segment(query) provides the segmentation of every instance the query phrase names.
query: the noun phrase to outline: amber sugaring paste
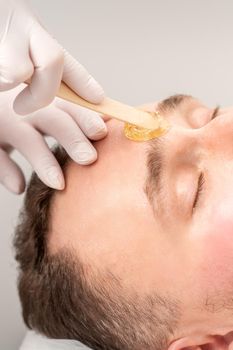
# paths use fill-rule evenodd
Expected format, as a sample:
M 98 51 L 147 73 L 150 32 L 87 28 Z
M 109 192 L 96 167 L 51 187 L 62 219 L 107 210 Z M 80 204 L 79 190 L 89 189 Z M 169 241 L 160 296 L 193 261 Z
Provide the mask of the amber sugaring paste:
M 129 123 L 125 123 L 124 130 L 125 137 L 133 141 L 139 141 L 137 142 L 143 141 L 147 141 L 157 137 L 161 136 L 167 132 L 169 128 L 169 125 L 167 121 L 163 118 L 162 118 L 158 111 L 154 112 L 150 112 L 153 116 L 155 118 L 159 120 L 159 125 L 161 126 L 157 129 L 153 130 L 140 127 L 134 125 Z

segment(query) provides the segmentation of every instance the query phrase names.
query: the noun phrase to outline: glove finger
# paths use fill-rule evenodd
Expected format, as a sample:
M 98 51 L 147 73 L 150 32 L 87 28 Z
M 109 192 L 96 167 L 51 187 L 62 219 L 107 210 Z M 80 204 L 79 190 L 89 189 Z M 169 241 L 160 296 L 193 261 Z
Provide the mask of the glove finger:
M 93 103 L 101 103 L 104 98 L 104 92 L 101 86 L 97 82 L 87 71 L 82 65 L 78 62 L 64 49 L 64 62 L 63 81 L 80 96 L 85 99 Z
M 34 73 L 31 80 L 31 83 L 19 94 L 14 103 L 14 108 L 17 113 L 23 115 L 28 114 L 51 103 L 55 96 L 59 88 L 62 77 L 64 58 L 63 52 L 61 48 L 57 43 L 44 29 L 39 26 L 36 26 L 31 36 L 30 49 L 30 53 L 34 66 Z
M 64 188 L 64 179 L 61 168 L 56 159 L 52 153 L 44 139 L 37 130 L 36 130 L 30 125 L 23 122 L 17 129 L 17 134 L 13 135 L 10 139 L 12 140 L 11 145 L 16 149 L 26 158 L 33 168 L 41 180 L 43 182 L 48 186 L 59 190 Z
M 83 132 L 89 139 L 94 140 L 99 140 L 106 136 L 107 134 L 107 129 L 106 125 L 103 120 L 98 113 L 95 112 L 68 102 L 57 99 L 56 101 L 56 105 L 61 109 L 70 115 L 75 121 Z
M 106 115 L 102 115 L 101 118 L 106 122 L 112 119 L 110 116 Z
M 0 91 L 3 91 L 11 89 L 30 78 L 33 73 L 34 69 L 29 53 L 29 45 L 27 40 L 19 40 L 16 37 L 17 34 L 12 33 L 7 35 L 7 40 L 2 42 L 0 45 Z
M 61 110 L 52 106 L 47 115 L 44 114 L 46 113 L 39 110 L 33 120 L 33 125 L 41 132 L 45 134 L 53 137 L 62 145 L 73 160 L 78 163 L 84 165 L 89 164 L 93 162 L 97 159 L 97 153 L 95 149 L 88 139 L 85 136 L 79 127 L 75 122 L 68 114 Z
M 0 150 L 0 183 L 1 183 L 9 190 L 14 193 L 19 194 L 23 192 L 25 188 L 25 179 L 23 174 L 21 170 L 17 164 L 10 158 L 8 153 L 1 149 Z

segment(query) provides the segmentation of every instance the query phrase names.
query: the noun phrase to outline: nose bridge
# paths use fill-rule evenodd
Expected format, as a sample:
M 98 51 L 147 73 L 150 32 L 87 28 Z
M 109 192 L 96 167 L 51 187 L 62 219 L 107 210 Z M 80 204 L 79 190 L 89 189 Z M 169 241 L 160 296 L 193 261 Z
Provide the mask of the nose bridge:
M 230 149 L 233 154 L 233 115 L 228 115 L 224 116 L 220 116 L 210 122 L 206 125 L 200 129 L 199 138 L 201 146 L 207 151 L 213 152 L 222 151 L 230 151 Z
M 166 140 L 165 142 L 166 146 L 166 150 L 168 162 L 175 159 L 177 163 L 181 163 L 183 162 L 187 163 L 187 159 L 192 159 L 193 152 L 194 154 L 196 150 L 197 138 L 197 131 L 192 130 L 194 129 L 189 129 L 185 127 L 181 127 L 179 126 L 178 128 L 174 127 L 168 134 L 164 136 Z

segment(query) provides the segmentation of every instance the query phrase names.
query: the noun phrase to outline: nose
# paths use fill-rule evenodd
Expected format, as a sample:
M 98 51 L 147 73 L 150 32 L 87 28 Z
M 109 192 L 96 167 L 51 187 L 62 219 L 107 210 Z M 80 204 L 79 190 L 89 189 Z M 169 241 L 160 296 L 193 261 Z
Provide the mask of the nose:
M 193 129 L 181 126 L 175 126 L 163 137 L 166 145 L 166 151 L 168 160 L 171 162 L 175 159 L 180 162 L 188 163 L 196 163 L 199 159 L 203 159 L 207 160 L 216 158 L 233 161 L 233 109 L 231 113 L 225 113 L 208 122 L 200 128 Z
M 198 130 L 197 129 L 199 140 L 201 145 L 205 151 L 212 153 L 224 153 L 224 157 L 228 155 L 232 158 L 233 154 L 233 112 L 229 113 L 221 114 L 220 115 Z

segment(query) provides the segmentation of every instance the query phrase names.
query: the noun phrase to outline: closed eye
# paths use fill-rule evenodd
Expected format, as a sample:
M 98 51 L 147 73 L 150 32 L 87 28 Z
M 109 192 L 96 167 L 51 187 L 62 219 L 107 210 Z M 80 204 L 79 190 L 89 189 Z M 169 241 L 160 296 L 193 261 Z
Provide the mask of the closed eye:
M 204 174 L 202 173 L 200 173 L 198 180 L 197 190 L 196 193 L 193 203 L 192 209 L 193 211 L 197 208 L 201 195 L 202 195 L 205 181 Z M 209 120 L 212 120 L 219 116 L 219 111 L 220 107 L 218 105 L 214 110 L 211 116 L 211 119 Z

